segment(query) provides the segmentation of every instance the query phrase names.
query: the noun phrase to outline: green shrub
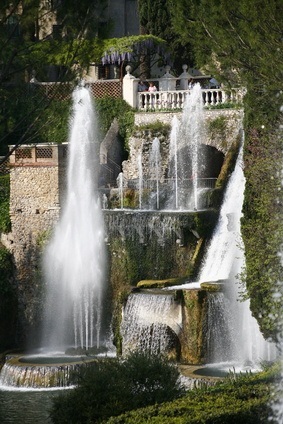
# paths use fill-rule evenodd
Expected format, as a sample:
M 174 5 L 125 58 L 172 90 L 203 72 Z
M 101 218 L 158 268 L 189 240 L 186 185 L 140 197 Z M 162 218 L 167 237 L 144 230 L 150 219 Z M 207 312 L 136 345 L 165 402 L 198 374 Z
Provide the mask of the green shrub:
M 7 294 L 11 292 L 11 286 L 10 281 L 12 277 L 13 273 L 13 267 L 12 256 L 10 253 L 4 246 L 0 244 L 0 294 Z
M 214 386 L 187 392 L 187 395 L 175 401 L 152 406 L 129 412 L 117 417 L 113 417 L 103 423 L 109 424 L 186 424 L 198 424 L 202 423 L 211 424 L 237 424 L 242 423 L 249 424 L 272 423 L 270 416 L 272 415 L 270 405 L 270 394 L 272 383 L 274 379 L 273 373 L 264 372 L 256 375 L 249 374 L 245 374 L 238 376 L 232 375 L 224 381 Z
M 125 360 L 111 359 L 98 361 L 90 366 L 82 369 L 79 374 L 78 387 L 71 391 L 64 393 L 54 400 L 51 415 L 54 424 L 74 423 L 78 424 L 97 423 L 126 411 L 171 400 L 182 395 L 184 391 L 179 381 L 179 373 L 177 367 L 160 357 L 136 352 L 128 356 Z
M 120 137 L 124 140 L 124 146 L 127 151 L 127 141 L 132 131 L 134 124 L 134 112 L 130 105 L 127 102 L 120 98 L 105 97 L 103 98 L 95 100 L 96 110 L 98 112 L 101 131 L 102 131 L 102 137 L 104 137 L 114 119 L 117 118 L 119 125 L 119 133 Z
M 10 230 L 11 222 L 10 224 L 9 207 L 10 185 L 10 179 L 9 175 L 3 175 L 5 176 L 0 176 L 0 232 L 9 232 Z

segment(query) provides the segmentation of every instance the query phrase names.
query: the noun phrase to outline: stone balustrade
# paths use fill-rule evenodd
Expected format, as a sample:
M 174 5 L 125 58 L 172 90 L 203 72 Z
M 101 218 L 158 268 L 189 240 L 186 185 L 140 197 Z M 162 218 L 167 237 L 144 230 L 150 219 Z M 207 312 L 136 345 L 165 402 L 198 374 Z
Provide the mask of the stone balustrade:
M 127 65 L 126 69 L 127 73 L 123 80 L 123 98 L 135 109 L 143 111 L 157 111 L 183 109 L 186 98 L 191 92 L 188 83 L 190 76 L 186 71 L 186 64 L 183 67 L 184 72 L 177 78 L 172 76 L 169 72 L 169 67 L 166 67 L 166 73 L 162 78 L 154 79 L 154 83 L 160 88 L 155 92 L 138 92 L 138 79 L 131 75 L 131 67 Z M 243 97 L 245 91 L 243 89 L 211 88 L 207 87 L 202 89 L 203 101 L 206 107 L 229 103 L 238 104 L 242 103 Z M 209 81 L 209 77 L 202 76 L 198 79 L 205 81 Z M 197 76 L 194 81 L 198 81 Z
M 190 94 L 190 90 L 176 90 L 172 91 L 159 91 L 150 93 L 146 92 L 137 93 L 137 109 L 145 111 L 154 110 L 160 111 L 163 110 L 171 110 L 182 109 L 185 103 L 186 97 Z M 241 99 L 239 94 L 240 94 L 237 90 L 229 91 L 229 92 L 222 89 L 202 89 L 203 96 L 204 106 L 214 106 L 225 103 L 240 103 Z

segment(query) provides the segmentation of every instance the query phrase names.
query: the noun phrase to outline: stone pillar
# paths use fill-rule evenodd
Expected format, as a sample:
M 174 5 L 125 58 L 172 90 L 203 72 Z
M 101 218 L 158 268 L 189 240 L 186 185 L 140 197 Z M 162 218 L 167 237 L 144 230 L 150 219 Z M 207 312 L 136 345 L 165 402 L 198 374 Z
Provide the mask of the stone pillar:
M 159 87 L 159 91 L 175 91 L 176 89 L 176 78 L 168 72 L 170 71 L 170 67 L 168 64 L 165 68 L 166 73 L 164 75 L 160 80 Z
M 188 66 L 186 64 L 182 66 L 183 72 L 179 77 L 180 81 L 180 89 L 183 90 L 188 90 L 188 83 L 189 73 L 188 75 L 187 70 Z
M 127 74 L 124 76 L 123 81 L 123 98 L 128 104 L 134 108 L 137 108 L 137 99 L 138 83 L 138 79 L 131 75 L 131 67 L 127 65 L 126 70 Z

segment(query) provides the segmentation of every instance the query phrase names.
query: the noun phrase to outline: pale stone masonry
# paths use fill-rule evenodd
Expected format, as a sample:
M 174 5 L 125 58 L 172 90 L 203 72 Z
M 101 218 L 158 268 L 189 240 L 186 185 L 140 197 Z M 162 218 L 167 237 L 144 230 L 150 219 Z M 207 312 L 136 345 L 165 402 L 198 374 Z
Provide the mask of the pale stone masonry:
M 135 114 L 135 119 L 136 131 L 134 136 L 130 137 L 129 142 L 129 159 L 123 162 L 123 169 L 124 181 L 139 179 L 138 158 L 142 150 L 142 161 L 143 169 L 149 169 L 149 154 L 154 137 L 147 131 L 138 131 L 139 127 L 145 127 L 158 121 L 164 124 L 171 125 L 174 116 L 181 120 L 182 116 L 182 112 L 161 112 L 152 113 L 140 112 Z M 244 114 L 243 109 L 226 109 L 219 110 L 205 110 L 204 117 L 206 129 L 206 135 L 203 141 L 204 144 L 211 146 L 226 155 L 232 144 L 236 139 L 243 127 L 243 118 Z M 160 144 L 162 163 L 162 176 L 168 167 L 169 157 L 169 136 L 165 137 L 162 134 L 159 138 Z M 210 125 L 208 124 L 221 117 L 225 120 L 225 130 L 224 134 L 216 131 L 212 133 L 208 130 Z
M 64 192 L 66 168 L 66 161 L 64 151 L 67 147 L 62 145 L 46 146 L 40 145 L 38 153 L 36 146 L 21 146 L 16 153 L 10 157 L 10 215 L 12 230 L 9 234 L 1 234 L 1 241 L 13 255 L 16 271 L 15 278 L 19 304 L 19 314 L 21 318 L 20 326 L 24 329 L 23 337 L 25 340 L 25 329 L 31 325 L 35 324 L 38 305 L 38 293 L 41 289 L 40 272 L 40 257 L 41 241 L 52 229 L 58 220 L 62 193 Z M 45 148 L 43 155 L 42 149 Z

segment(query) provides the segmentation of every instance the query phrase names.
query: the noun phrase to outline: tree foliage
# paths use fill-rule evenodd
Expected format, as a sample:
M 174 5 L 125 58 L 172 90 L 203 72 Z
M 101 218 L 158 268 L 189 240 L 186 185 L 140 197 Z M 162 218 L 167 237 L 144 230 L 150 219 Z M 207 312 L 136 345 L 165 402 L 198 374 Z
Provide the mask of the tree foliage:
M 226 84 L 246 86 L 247 92 L 244 100 L 245 114 L 245 173 L 247 180 L 244 204 L 244 216 L 242 220 L 242 229 L 246 252 L 246 273 L 245 280 L 248 294 L 251 298 L 251 308 L 259 323 L 264 334 L 275 338 L 281 327 L 279 316 L 283 306 L 277 282 L 282 280 L 282 262 L 279 255 L 282 247 L 282 196 L 281 192 L 282 164 L 282 119 L 280 109 L 282 102 L 282 82 L 283 72 L 282 51 L 283 3 L 279 0 L 264 2 L 257 0 L 240 0 L 233 2 L 226 0 L 177 0 L 172 8 L 174 27 L 183 39 L 193 38 L 194 53 L 199 67 L 206 66 L 208 70 Z
M 182 65 L 185 64 L 192 66 L 194 62 L 190 40 L 187 38 L 183 40 L 175 30 L 174 30 L 172 22 L 172 12 L 175 2 L 172 0 L 139 0 L 138 2 L 141 34 L 151 34 L 160 38 L 166 41 L 170 55 L 167 60 L 168 64 L 173 67 L 173 71 L 178 75 L 182 72 Z
M 48 81 L 51 67 L 56 67 L 57 77 L 60 81 L 71 81 L 85 68 L 89 65 L 90 59 L 101 58 L 100 41 L 107 32 L 109 27 L 103 16 L 106 1 L 93 1 L 83 0 L 52 2 L 41 2 L 37 0 L 19 1 L 15 0 L 10 2 L 2 2 L 0 6 L 0 153 L 9 155 L 7 145 L 12 143 L 18 145 L 35 141 L 38 134 L 39 128 L 49 128 L 54 124 L 54 120 L 47 122 L 47 112 L 52 102 L 51 98 L 39 94 L 37 90 L 31 90 L 31 85 L 27 84 L 30 80 Z M 58 108 L 58 104 L 54 109 Z
M 126 411 L 149 405 L 157 404 L 174 399 L 185 393 L 179 381 L 179 373 L 176 366 L 161 358 L 147 354 L 135 352 L 124 360 L 112 359 L 98 361 L 89 367 L 83 368 L 80 373 L 78 387 L 71 391 L 63 394 L 54 400 L 51 416 L 54 423 L 63 424 L 94 423 L 101 422 L 111 416 L 118 415 Z

